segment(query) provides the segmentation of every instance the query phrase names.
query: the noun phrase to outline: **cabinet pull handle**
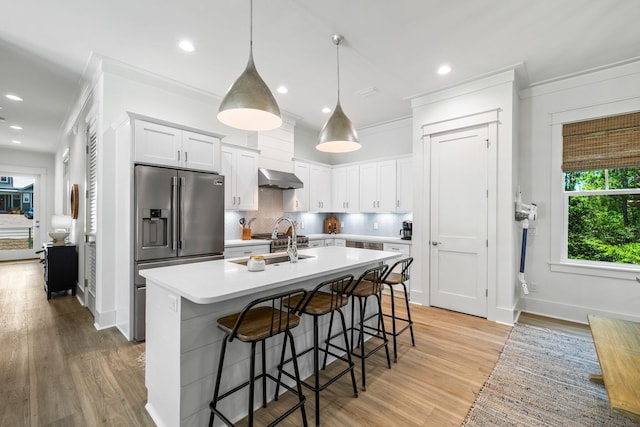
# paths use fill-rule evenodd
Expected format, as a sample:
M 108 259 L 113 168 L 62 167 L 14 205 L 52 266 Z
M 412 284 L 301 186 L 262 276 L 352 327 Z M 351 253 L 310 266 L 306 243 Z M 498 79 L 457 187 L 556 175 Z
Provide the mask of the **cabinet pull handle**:
M 241 204 L 241 198 L 242 197 L 238 196 L 238 206 L 242 205 Z
M 377 207 L 376 206 L 376 202 L 374 200 L 373 202 L 373 208 Z
M 397 206 L 395 207 L 399 208 L 400 206 L 400 202 L 401 201 L 397 200 Z
M 236 203 L 236 196 L 233 196 L 233 204 L 235 207 Z
M 177 153 L 178 160 L 179 162 L 181 157 L 180 153 L 180 150 L 178 150 Z
M 185 156 L 184 154 L 185 160 L 184 158 L 186 164 L 188 161 L 188 153 L 189 152 L 185 151 Z

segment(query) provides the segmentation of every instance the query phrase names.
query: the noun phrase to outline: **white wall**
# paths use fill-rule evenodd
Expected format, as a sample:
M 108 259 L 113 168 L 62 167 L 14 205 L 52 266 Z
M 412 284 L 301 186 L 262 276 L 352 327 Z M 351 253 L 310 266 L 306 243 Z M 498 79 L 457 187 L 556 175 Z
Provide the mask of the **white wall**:
M 300 159 L 305 159 L 327 164 L 332 164 L 333 162 L 332 155 L 315 149 L 316 144 L 319 135 L 319 131 L 305 127 L 301 125 L 297 124 L 294 130 L 294 157 Z
M 640 321 L 640 286 L 634 279 L 640 275 L 640 267 L 617 270 L 570 265 L 561 259 L 563 225 L 561 153 L 561 127 L 563 122 L 579 121 L 605 116 L 640 111 L 640 61 L 535 87 L 522 92 L 520 120 L 522 124 L 520 131 L 521 145 L 520 159 L 523 194 L 527 199 L 537 202 L 539 207 L 539 218 L 536 225 L 536 234 L 530 238 L 526 264 L 527 282 L 533 284 L 534 292 L 520 300 L 519 306 L 525 311 L 581 322 L 587 322 L 587 314 L 598 314 Z
M 413 237 L 412 254 L 414 258 L 413 276 L 420 279 L 412 281 L 412 299 L 428 306 L 430 301 L 429 263 L 430 259 L 429 240 L 430 219 L 429 214 L 429 150 L 423 142 L 423 126 L 443 123 L 457 119 L 464 121 L 466 117 L 478 115 L 491 110 L 497 111 L 498 119 L 495 158 L 489 161 L 494 162 L 495 188 L 489 188 L 489 280 L 488 319 L 511 324 L 515 319 L 518 294 L 516 290 L 515 239 L 513 213 L 513 194 L 516 187 L 513 160 L 514 104 L 514 90 L 515 72 L 508 71 L 490 77 L 414 99 L 413 133 L 414 179 Z

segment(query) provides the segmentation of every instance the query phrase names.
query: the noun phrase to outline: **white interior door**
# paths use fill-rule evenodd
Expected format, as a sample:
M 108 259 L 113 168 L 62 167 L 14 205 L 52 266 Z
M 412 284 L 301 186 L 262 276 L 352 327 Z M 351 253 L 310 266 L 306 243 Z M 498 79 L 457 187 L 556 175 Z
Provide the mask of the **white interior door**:
M 488 154 L 488 130 L 484 128 L 454 132 L 432 138 L 431 143 L 431 205 L 430 244 L 431 252 L 430 289 L 432 305 L 483 317 L 487 317 L 487 248 L 488 178 L 487 174 Z

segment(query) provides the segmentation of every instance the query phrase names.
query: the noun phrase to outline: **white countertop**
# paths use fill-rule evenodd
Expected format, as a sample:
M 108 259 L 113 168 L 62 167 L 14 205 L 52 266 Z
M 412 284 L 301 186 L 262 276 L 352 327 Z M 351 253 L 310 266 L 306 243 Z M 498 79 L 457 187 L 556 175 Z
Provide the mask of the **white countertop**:
M 308 234 L 307 236 L 310 240 L 314 240 L 326 238 L 337 238 L 347 240 L 370 242 L 395 243 L 399 243 L 411 245 L 412 240 L 404 240 L 399 237 L 376 236 L 368 235 L 342 234 Z
M 307 237 L 311 240 L 326 239 L 335 238 L 368 242 L 397 243 L 411 245 L 413 241 L 409 240 L 404 240 L 398 237 L 375 236 L 367 235 L 343 234 L 308 234 Z M 271 240 L 251 239 L 253 240 L 230 239 L 225 241 L 225 247 L 234 247 L 255 245 L 262 244 L 269 244 Z
M 178 295 L 198 304 L 206 304 L 219 302 L 286 285 L 302 281 L 326 276 L 398 257 L 400 253 L 341 247 L 321 247 L 300 250 L 299 254 L 310 255 L 314 258 L 302 259 L 297 263 L 286 262 L 278 264 L 267 265 L 265 271 L 249 272 L 246 266 L 225 260 L 218 260 L 140 270 L 140 274 L 147 279 L 147 284 L 161 286 Z

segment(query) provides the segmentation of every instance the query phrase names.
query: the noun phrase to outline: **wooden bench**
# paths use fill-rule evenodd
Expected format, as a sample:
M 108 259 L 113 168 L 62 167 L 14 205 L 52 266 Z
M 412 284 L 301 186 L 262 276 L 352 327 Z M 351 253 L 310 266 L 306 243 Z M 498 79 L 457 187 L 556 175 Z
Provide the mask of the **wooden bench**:
M 616 319 L 598 317 L 589 315 L 588 319 L 602 373 L 590 375 L 590 380 L 604 385 L 607 391 L 612 410 L 633 419 L 640 420 L 640 323 Z

